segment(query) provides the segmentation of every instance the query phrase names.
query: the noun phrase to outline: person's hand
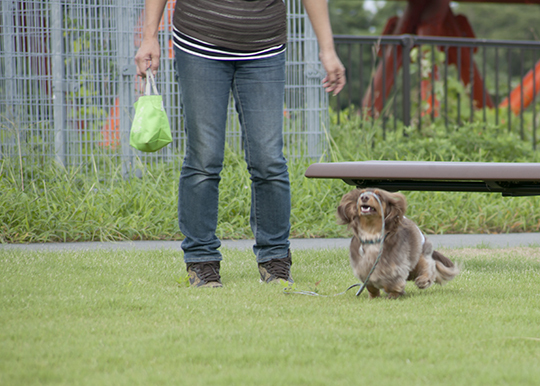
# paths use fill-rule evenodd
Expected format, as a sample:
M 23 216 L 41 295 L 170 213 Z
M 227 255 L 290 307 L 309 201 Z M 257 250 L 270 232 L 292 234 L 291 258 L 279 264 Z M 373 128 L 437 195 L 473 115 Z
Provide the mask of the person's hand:
M 323 80 L 322 79 L 323 86 L 326 92 L 331 93 L 335 96 L 342 90 L 346 83 L 345 68 L 341 62 L 335 51 L 330 51 L 332 52 L 326 53 L 321 52 L 319 56 L 322 64 L 327 74 Z
M 149 68 L 155 76 L 159 67 L 159 63 L 161 54 L 160 46 L 157 38 L 152 38 L 150 39 L 143 39 L 140 47 L 135 57 L 135 61 L 137 68 L 137 74 L 143 78 L 147 77 L 146 76 L 146 72 Z

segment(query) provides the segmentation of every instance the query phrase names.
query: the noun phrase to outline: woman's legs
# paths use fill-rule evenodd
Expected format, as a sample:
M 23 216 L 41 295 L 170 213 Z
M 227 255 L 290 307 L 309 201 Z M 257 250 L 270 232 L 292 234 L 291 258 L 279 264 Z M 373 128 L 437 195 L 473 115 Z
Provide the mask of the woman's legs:
M 217 225 L 220 174 L 223 164 L 227 111 L 234 70 L 230 63 L 206 59 L 185 53 L 176 49 L 176 69 L 180 87 L 187 140 L 185 157 L 183 162 L 179 186 L 178 216 L 180 229 L 186 238 L 182 244 L 185 263 L 212 261 L 221 261 L 221 255 L 218 249 L 221 244 L 215 233 Z
M 252 181 L 252 203 L 250 220 L 256 242 L 254 250 L 259 263 L 288 257 L 290 221 L 290 188 L 286 161 L 282 153 L 283 141 L 282 137 L 285 72 L 284 54 L 266 59 L 227 62 L 204 59 L 177 50 L 176 68 L 180 85 L 184 110 L 187 145 L 179 187 L 179 203 L 178 212 L 180 229 L 186 238 L 182 243 L 185 263 L 222 260 L 218 249 L 221 244 L 215 233 L 217 225 L 220 174 L 223 164 L 227 109 L 231 87 L 235 99 L 242 129 L 246 160 Z
M 251 211 L 250 222 L 255 238 L 254 251 L 260 264 L 273 259 L 280 259 L 288 257 L 290 222 L 290 186 L 286 160 L 283 155 L 283 118 L 285 75 L 285 55 L 281 54 L 275 57 L 243 62 L 238 60 L 233 85 L 233 92 L 240 121 L 247 165 L 252 181 Z

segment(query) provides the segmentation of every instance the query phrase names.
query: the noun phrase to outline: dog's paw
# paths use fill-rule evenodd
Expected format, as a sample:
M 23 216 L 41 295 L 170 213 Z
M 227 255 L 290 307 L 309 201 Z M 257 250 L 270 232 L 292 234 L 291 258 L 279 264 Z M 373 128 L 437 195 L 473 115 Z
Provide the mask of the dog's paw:
M 423 276 L 419 276 L 421 277 L 416 278 L 415 283 L 419 289 L 424 289 L 428 288 L 433 284 L 433 280 L 429 279 L 430 278 Z
M 367 288 L 369 294 L 369 298 L 372 299 L 374 299 L 380 297 L 380 291 L 378 288 L 368 285 Z
M 397 299 L 405 295 L 405 294 L 404 290 L 403 292 L 391 292 L 387 294 L 388 299 Z

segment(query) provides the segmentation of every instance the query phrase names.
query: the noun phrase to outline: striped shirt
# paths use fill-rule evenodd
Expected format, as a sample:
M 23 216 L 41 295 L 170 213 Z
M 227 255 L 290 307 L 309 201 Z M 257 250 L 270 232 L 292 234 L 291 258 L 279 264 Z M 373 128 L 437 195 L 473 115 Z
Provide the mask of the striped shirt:
M 175 46 L 184 51 L 205 58 L 221 60 L 249 60 L 270 57 L 285 51 L 287 38 L 286 23 L 286 8 L 283 0 L 183 0 L 177 1 L 173 19 L 173 37 Z
M 239 51 L 217 46 L 188 36 L 173 28 L 173 40 L 176 47 L 186 52 L 200 57 L 217 60 L 249 60 L 267 58 L 278 54 L 285 51 L 287 45 L 283 44 L 266 49 L 255 51 Z

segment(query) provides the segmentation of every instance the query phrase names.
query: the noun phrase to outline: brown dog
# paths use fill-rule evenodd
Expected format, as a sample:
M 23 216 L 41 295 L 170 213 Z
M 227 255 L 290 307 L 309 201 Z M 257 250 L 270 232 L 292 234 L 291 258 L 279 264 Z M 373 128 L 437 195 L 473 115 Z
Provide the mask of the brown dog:
M 439 252 L 433 250 L 432 244 L 426 238 L 414 222 L 404 216 L 407 205 L 405 197 L 402 193 L 392 193 L 379 189 L 357 189 L 344 195 L 337 210 L 337 214 L 340 223 L 349 227 L 354 234 L 350 246 L 350 262 L 355 276 L 364 282 L 376 261 L 383 240 L 381 257 L 366 286 L 371 299 L 380 296 L 380 289 L 384 290 L 391 299 L 404 295 L 406 280 L 414 280 L 419 289 L 429 288 L 433 283 L 443 284 L 453 279 L 459 272 L 459 268 Z M 384 236 L 382 233 L 384 220 Z

